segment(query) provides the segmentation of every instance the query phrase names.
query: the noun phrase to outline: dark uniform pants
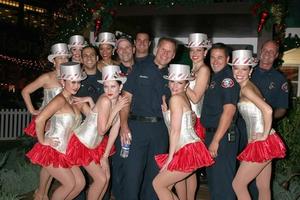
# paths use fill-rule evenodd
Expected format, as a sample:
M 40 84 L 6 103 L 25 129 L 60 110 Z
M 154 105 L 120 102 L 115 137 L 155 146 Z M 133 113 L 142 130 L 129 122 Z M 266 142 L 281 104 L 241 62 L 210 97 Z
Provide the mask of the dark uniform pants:
M 238 148 L 238 134 L 236 134 L 236 142 L 229 142 L 227 136 L 227 132 L 219 143 L 218 153 L 215 159 L 215 163 L 211 166 L 206 168 L 208 181 L 208 184 L 211 200 L 235 200 L 236 198 L 235 194 L 232 187 L 232 182 L 234 177 L 236 173 L 236 159 Z M 214 134 L 213 132 L 206 132 L 206 137 L 205 142 L 208 148 L 213 138 Z
M 119 156 L 121 146 L 119 137 L 116 142 L 117 153 L 113 156 L 112 191 L 117 200 L 154 200 L 158 199 L 156 194 L 152 186 L 152 182 L 154 178 L 158 173 L 159 169 L 153 157 L 158 154 L 165 153 L 168 151 L 168 132 L 163 120 L 158 122 L 152 123 L 129 120 L 129 125 L 132 136 L 132 140 L 128 157 L 124 159 Z

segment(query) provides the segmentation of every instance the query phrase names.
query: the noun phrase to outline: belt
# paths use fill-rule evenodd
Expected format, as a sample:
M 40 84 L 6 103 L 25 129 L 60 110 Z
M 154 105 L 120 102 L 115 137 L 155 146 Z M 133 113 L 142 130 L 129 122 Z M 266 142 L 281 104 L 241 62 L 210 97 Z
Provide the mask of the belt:
M 217 128 L 211 127 L 207 128 L 204 129 L 208 132 L 216 132 Z
M 163 120 L 163 118 L 162 117 L 158 117 L 142 116 L 134 115 L 130 115 L 129 119 L 137 121 L 152 123 L 158 122 Z

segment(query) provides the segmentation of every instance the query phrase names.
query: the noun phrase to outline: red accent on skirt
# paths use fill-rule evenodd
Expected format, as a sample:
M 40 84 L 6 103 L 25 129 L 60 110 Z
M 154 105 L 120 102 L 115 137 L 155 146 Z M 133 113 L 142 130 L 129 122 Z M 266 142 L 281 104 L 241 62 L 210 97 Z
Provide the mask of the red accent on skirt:
M 34 146 L 26 155 L 30 160 L 33 164 L 36 164 L 46 167 L 51 165 L 56 168 L 60 167 L 64 168 L 68 168 L 72 167 L 72 165 L 70 161 L 67 157 L 66 154 L 61 153 L 50 146 L 43 145 L 39 143 L 36 143 Z
M 31 121 L 24 129 L 25 134 L 32 137 L 36 137 L 36 124 L 35 122 L 36 116 L 32 116 L 32 120 Z
M 73 165 L 86 166 L 90 164 L 93 161 L 98 164 L 100 163 L 100 159 L 101 159 L 105 151 L 108 141 L 108 136 L 104 136 L 101 142 L 95 149 L 91 149 L 87 148 L 84 144 L 82 144 L 75 134 L 73 134 L 68 145 L 67 158 L 71 161 Z M 114 154 L 116 150 L 114 146 L 113 146 L 110 152 L 110 156 Z
M 167 168 L 170 172 L 171 171 L 192 172 L 199 168 L 212 165 L 214 161 L 209 152 L 205 146 L 203 142 L 199 141 L 200 142 L 196 142 L 188 144 L 179 149 L 176 153 L 175 151 L 172 161 L 169 164 Z M 160 167 L 158 168 L 162 168 L 168 158 L 168 154 L 160 154 L 155 156 L 156 163 Z
M 205 139 L 205 129 L 201 122 L 200 123 L 200 118 L 196 118 L 196 122 L 194 126 L 194 129 L 196 133 L 201 140 L 204 141 Z
M 275 158 L 281 158 L 285 157 L 285 155 L 286 149 L 284 144 L 280 137 L 276 134 L 278 133 L 273 133 L 268 136 L 266 140 L 262 141 L 257 141 L 249 143 L 243 151 L 239 154 L 237 158 L 241 161 L 256 162 L 263 162 L 274 159 Z

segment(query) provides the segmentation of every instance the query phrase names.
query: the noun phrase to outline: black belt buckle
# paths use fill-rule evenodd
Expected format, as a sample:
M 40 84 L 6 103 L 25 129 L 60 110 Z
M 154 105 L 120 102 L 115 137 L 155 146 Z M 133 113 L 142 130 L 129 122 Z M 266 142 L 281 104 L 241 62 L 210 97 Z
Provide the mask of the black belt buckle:
M 155 123 L 160 121 L 163 119 L 160 117 L 156 117 L 144 116 L 130 115 L 130 119 L 132 120 L 144 122 L 151 123 Z

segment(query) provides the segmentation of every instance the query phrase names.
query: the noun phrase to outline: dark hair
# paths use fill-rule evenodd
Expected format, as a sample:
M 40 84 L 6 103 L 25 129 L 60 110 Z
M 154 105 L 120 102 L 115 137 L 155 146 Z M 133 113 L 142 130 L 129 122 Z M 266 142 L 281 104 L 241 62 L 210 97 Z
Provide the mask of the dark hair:
M 215 43 L 214 45 L 213 43 L 211 50 L 210 48 L 210 52 L 214 49 L 220 49 L 224 51 L 226 57 L 230 56 L 229 55 L 229 51 L 228 46 L 223 43 Z
M 136 31 L 135 37 L 135 41 L 136 39 L 138 34 L 144 34 L 148 35 L 149 41 L 152 41 L 153 37 L 152 36 L 149 32 L 145 31 L 138 31 L 137 33 Z
M 177 41 L 175 39 L 168 37 L 161 37 L 158 41 L 157 47 L 158 46 L 159 47 L 161 43 L 165 41 L 165 42 L 169 42 L 173 44 L 174 44 L 175 48 L 175 52 L 177 49 Z
M 89 48 L 94 50 L 94 51 L 97 57 L 98 55 L 98 51 L 96 47 L 92 45 L 88 45 L 84 47 L 83 47 L 81 51 L 81 54 L 83 53 L 84 50 Z M 81 57 L 82 56 L 84 55 L 81 55 Z

